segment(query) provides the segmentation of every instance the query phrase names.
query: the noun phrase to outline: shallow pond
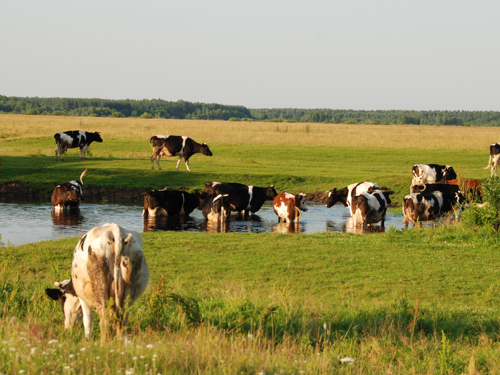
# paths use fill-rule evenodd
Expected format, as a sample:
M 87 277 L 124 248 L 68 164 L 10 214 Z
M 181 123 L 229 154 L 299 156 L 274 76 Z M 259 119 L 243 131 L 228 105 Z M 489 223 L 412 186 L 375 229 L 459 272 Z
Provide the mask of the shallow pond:
M 142 206 L 110 203 L 82 203 L 80 211 L 74 215 L 68 213 L 56 215 L 50 202 L 4 203 L 0 202 L 0 227 L 1 243 L 6 244 L 20 245 L 26 243 L 70 237 L 81 236 L 94 227 L 109 222 L 115 222 L 128 229 L 132 229 L 140 232 L 153 231 L 225 232 L 261 232 L 302 233 L 307 234 L 323 232 L 353 232 L 357 230 L 351 224 L 347 208 L 337 204 L 331 208 L 327 208 L 321 203 L 308 202 L 308 211 L 303 213 L 299 223 L 294 225 L 279 224 L 270 202 L 266 203 L 256 214 L 245 220 L 240 216 L 232 214 L 228 225 L 222 228 L 205 221 L 200 210 L 195 210 L 189 217 L 171 217 L 144 219 L 142 215 Z M 393 226 L 399 229 L 403 228 L 402 215 L 387 213 L 385 228 Z M 380 231 L 384 230 L 379 225 L 375 225 L 370 231 Z

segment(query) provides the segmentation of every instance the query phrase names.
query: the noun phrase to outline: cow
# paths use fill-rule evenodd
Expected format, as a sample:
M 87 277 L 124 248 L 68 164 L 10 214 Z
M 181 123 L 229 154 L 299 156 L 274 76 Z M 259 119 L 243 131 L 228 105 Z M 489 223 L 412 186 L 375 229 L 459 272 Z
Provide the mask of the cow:
M 378 184 L 371 182 L 365 181 L 367 182 L 363 182 L 351 184 L 344 188 L 340 189 L 334 189 L 328 192 L 328 197 L 326 203 L 326 207 L 329 208 L 338 202 L 341 202 L 345 207 L 349 208 L 350 214 L 352 217 L 357 208 L 353 204 L 353 198 L 358 195 L 365 193 L 371 188 L 379 188 Z
M 417 164 L 413 166 L 412 171 L 413 178 L 412 179 L 412 186 L 418 184 L 428 184 L 443 183 L 447 180 L 453 180 L 457 178 L 457 176 L 452 166 L 448 165 L 430 164 Z
M 80 176 L 80 181 L 69 181 L 56 186 L 52 194 L 51 199 L 55 211 L 59 212 L 67 210 L 75 210 L 79 209 L 80 201 L 84 200 L 83 189 L 83 177 L 86 173 L 88 169 L 85 169 Z
M 75 131 L 69 131 L 56 133 L 54 136 L 56 144 L 55 151 L 55 161 L 57 161 L 57 156 L 59 152 L 61 160 L 63 162 L 63 153 L 67 151 L 68 148 L 73 148 L 80 147 L 80 155 L 81 159 L 85 159 L 85 153 L 89 145 L 93 142 L 103 142 L 99 132 L 89 132 L 81 130 L 77 130 Z
M 100 318 L 101 338 L 102 343 L 106 342 L 108 326 L 108 310 L 117 322 L 117 335 L 121 339 L 122 329 L 126 328 L 128 317 L 128 307 L 134 303 L 144 292 L 149 282 L 149 269 L 142 248 L 142 239 L 138 232 L 124 229 L 116 224 L 107 223 L 99 227 L 95 227 L 85 234 L 77 244 L 73 255 L 71 279 L 60 283 L 55 283 L 59 290 L 46 290 L 47 295 L 52 298 L 60 300 L 65 314 L 65 328 L 73 328 L 81 312 L 83 319 L 85 338 L 90 341 L 94 316 L 93 309 L 97 312 Z
M 480 201 L 482 201 L 481 180 L 475 179 L 465 179 L 461 180 L 451 180 L 445 181 L 445 184 L 452 186 L 460 186 L 462 191 L 467 195 L 465 196 L 476 198 Z
M 410 221 L 415 227 L 416 225 L 421 226 L 422 221 L 433 221 L 433 225 L 435 225 L 436 221 L 447 214 L 450 222 L 453 214 L 457 216 L 460 214 L 460 205 L 466 204 L 465 199 L 460 192 L 450 193 L 451 192 L 432 191 L 434 192 L 412 193 L 404 197 L 402 204 L 403 216 L 404 214 L 403 222 L 406 229 Z
M 447 181 L 443 184 L 439 183 L 437 184 L 417 184 L 410 187 L 410 193 L 430 193 L 438 191 L 444 194 L 449 194 L 453 195 L 456 193 L 460 193 L 460 187 L 457 185 L 447 183 L 450 181 Z M 452 181 L 457 181 L 455 180 L 449 180 Z
M 210 194 L 228 194 L 229 196 L 232 211 L 239 213 L 243 211 L 244 217 L 247 217 L 249 212 L 254 213 L 260 210 L 263 204 L 268 200 L 272 201 L 278 194 L 272 184 L 268 188 L 263 187 L 249 186 L 238 183 L 207 182 L 205 185 L 204 191 Z
M 200 206 L 203 215 L 205 219 L 211 221 L 215 222 L 219 222 L 222 224 L 226 223 L 229 219 L 231 210 L 229 198 L 227 194 L 214 194 L 202 193 L 200 196 Z
M 395 192 L 386 188 L 378 189 L 369 188 L 368 192 L 357 195 L 353 199 L 353 206 L 356 208 L 353 216 L 354 222 L 357 226 L 365 227 L 380 222 L 382 227 L 384 227 L 387 208 L 391 201 L 389 196 Z
M 164 154 L 169 157 L 178 155 L 179 157 L 177 162 L 176 169 L 178 172 L 182 157 L 184 157 L 187 170 L 192 171 L 189 167 L 189 158 L 196 153 L 201 153 L 207 156 L 211 156 L 213 155 L 206 143 L 200 144 L 196 142 L 192 139 L 186 136 L 164 135 L 155 135 L 150 138 L 150 144 L 153 149 L 153 153 L 151 157 L 151 169 L 154 169 L 154 160 L 156 160 L 159 170 L 161 170 L 160 159 Z
M 172 189 L 163 189 L 161 190 L 152 190 L 144 193 L 144 208 L 142 214 L 143 217 L 148 217 L 186 215 L 191 214 L 194 210 L 200 206 L 200 199 L 199 194 L 194 194 Z
M 500 163 L 500 144 L 498 143 L 494 143 L 490 145 L 490 156 L 488 166 L 487 166 L 482 169 L 487 169 L 491 167 L 491 178 L 493 178 L 493 176 L 498 177 L 497 170 L 497 168 Z
M 274 211 L 278 217 L 278 224 L 282 220 L 288 224 L 296 221 L 298 222 L 301 216 L 301 211 L 307 212 L 308 210 L 306 206 L 305 199 L 305 194 L 302 193 L 298 194 L 291 194 L 286 192 L 282 192 L 276 196 L 273 201 L 273 207 Z

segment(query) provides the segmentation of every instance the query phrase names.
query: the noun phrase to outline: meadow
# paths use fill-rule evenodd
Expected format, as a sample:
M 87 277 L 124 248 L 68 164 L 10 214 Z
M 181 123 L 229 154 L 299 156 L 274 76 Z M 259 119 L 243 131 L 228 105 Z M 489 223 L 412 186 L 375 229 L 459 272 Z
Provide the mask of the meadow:
M 131 310 L 128 345 L 115 340 L 101 347 L 98 324 L 94 324 L 94 338 L 88 342 L 83 339 L 83 329 L 64 331 L 61 307 L 44 296 L 44 289 L 70 276 L 71 257 L 78 238 L 0 247 L 0 373 L 193 374 L 483 374 L 500 372 L 499 330 L 500 326 L 499 237 L 490 227 L 461 224 L 366 235 L 327 233 L 308 235 L 149 232 L 141 234 L 151 275 L 150 286 Z M 412 164 L 432 162 L 450 164 L 466 178 L 487 178 L 488 145 L 497 139 L 498 129 L 412 126 L 245 123 L 206 121 L 85 118 L 0 115 L 0 185 L 22 180 L 26 187 L 51 192 L 55 183 L 77 178 L 84 168 L 89 168 L 84 184 L 125 189 L 171 187 L 200 189 L 206 181 L 218 180 L 276 185 L 277 190 L 313 193 L 367 179 L 397 190 L 396 201 L 408 191 Z M 175 159 L 161 161 L 164 171 L 150 170 L 148 139 L 152 134 L 186 134 L 200 142 L 208 142 L 214 157 L 194 155 L 189 163 L 193 172 L 175 171 Z M 54 162 L 54 132 L 77 129 L 100 131 L 105 142 L 93 145 L 87 160 L 80 160 L 78 150 L 69 150 L 63 162 Z

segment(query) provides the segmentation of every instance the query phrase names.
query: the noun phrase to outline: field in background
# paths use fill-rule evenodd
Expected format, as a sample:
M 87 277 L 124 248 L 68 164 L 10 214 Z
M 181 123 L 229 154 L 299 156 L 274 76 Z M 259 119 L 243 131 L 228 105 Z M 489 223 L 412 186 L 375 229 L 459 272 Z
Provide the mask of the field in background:
M 64 331 L 60 306 L 48 300 L 43 291 L 56 280 L 68 279 L 75 238 L 17 246 L 0 245 L 0 373 L 30 373 L 227 374 L 483 374 L 500 372 L 500 327 L 499 236 L 491 228 L 457 225 L 364 235 L 328 233 L 305 235 L 152 232 L 141 234 L 152 278 L 145 294 L 132 309 L 130 346 L 116 341 L 100 347 L 98 323 L 94 324 L 94 339 L 85 343 L 82 330 Z M 488 145 L 500 139 L 500 129 L 412 126 L 246 123 L 209 121 L 120 119 L 0 115 L 0 186 L 10 181 L 24 181 L 27 188 L 40 188 L 49 193 L 57 183 L 77 178 L 84 168 L 89 168 L 84 187 L 155 189 L 164 186 L 200 189 L 207 180 L 253 183 L 258 186 L 274 183 L 277 189 L 313 193 L 367 179 L 389 186 L 398 192 L 395 202 L 408 191 L 413 163 L 450 163 L 467 178 L 487 178 Z M 185 134 L 200 142 L 207 142 L 215 155 L 211 158 L 196 154 L 191 160 L 191 174 L 181 164 L 179 173 L 174 170 L 176 158 L 162 160 L 163 171 L 150 170 L 149 137 L 154 134 Z M 92 155 L 82 161 L 77 150 L 69 150 L 63 162 L 54 162 L 54 132 L 81 129 L 101 132 L 105 143 L 92 145 Z M 171 292 L 192 303 L 187 307 L 172 301 Z
M 371 180 L 390 187 L 397 192 L 395 203 L 399 203 L 408 190 L 411 179 L 411 167 L 417 163 L 433 163 L 450 164 L 466 178 L 486 178 L 490 172 L 482 169 L 488 162 L 490 144 L 500 138 L 500 130 L 496 128 L 453 127 L 449 126 L 367 125 L 237 122 L 184 120 L 40 116 L 0 115 L 0 155 L 3 159 L 0 185 L 10 181 L 23 181 L 30 187 L 44 190 L 47 196 L 57 183 L 77 178 L 83 169 L 90 168 L 86 178 L 86 186 L 150 189 L 166 187 L 199 190 L 208 181 L 240 182 L 260 186 L 275 185 L 277 189 L 295 192 L 315 193 L 365 180 Z M 149 137 L 156 134 L 188 135 L 199 142 L 208 143 L 214 155 L 210 158 L 199 154 L 193 156 L 190 161 L 192 173 L 187 173 L 183 162 L 178 173 L 174 170 L 177 157 L 161 159 L 163 171 L 151 170 Z M 79 150 L 71 149 L 66 153 L 64 162 L 54 162 L 54 132 L 78 129 L 101 132 L 104 142 L 92 144 L 87 160 L 79 160 Z

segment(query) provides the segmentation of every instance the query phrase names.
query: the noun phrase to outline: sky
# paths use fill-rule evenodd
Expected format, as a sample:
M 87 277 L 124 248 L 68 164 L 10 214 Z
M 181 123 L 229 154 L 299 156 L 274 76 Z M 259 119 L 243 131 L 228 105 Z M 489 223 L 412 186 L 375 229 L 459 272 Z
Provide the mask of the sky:
M 250 108 L 316 108 L 374 110 L 500 110 L 500 0 L 286 0 L 185 0 L 181 1 L 161 0 L 88 0 L 84 1 L 52 0 L 3 0 L 0 5 L 0 95 L 28 97 L 56 97 L 122 99 L 156 99 L 240 105 Z

